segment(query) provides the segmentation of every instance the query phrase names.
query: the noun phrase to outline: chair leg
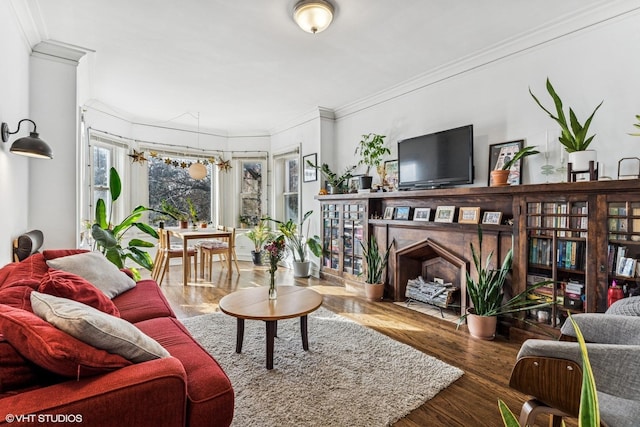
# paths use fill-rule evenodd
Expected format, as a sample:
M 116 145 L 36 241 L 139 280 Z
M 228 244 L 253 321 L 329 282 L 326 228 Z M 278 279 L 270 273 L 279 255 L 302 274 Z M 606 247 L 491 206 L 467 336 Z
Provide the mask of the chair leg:
M 160 268 L 161 271 L 159 280 L 157 282 L 160 287 L 162 283 L 165 275 L 167 271 L 168 271 L 170 258 L 167 256 L 163 256 L 163 259 L 162 264 Z
M 524 403 L 520 414 L 519 423 L 521 427 L 531 426 L 534 425 L 536 417 L 541 413 L 545 413 L 550 415 L 550 427 L 560 427 L 562 423 L 562 417 L 569 417 L 571 416 L 557 409 L 547 406 L 543 403 L 535 399 L 531 399 Z
M 235 250 L 235 248 L 232 253 L 232 259 L 234 263 L 238 274 L 240 274 L 239 266 L 237 260 L 237 256 Z

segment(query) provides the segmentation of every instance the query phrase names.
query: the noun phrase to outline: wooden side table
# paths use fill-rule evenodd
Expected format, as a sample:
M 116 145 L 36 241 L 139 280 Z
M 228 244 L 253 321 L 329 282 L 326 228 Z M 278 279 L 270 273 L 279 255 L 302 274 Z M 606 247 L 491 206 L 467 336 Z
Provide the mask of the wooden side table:
M 266 325 L 266 369 L 273 369 L 274 340 L 277 333 L 277 320 L 300 317 L 300 322 L 303 350 L 308 351 L 307 315 L 320 307 L 323 301 L 323 296 L 310 289 L 294 286 L 277 286 L 277 300 L 268 300 L 268 286 L 253 288 L 245 289 L 234 292 L 222 298 L 219 304 L 221 311 L 229 315 L 237 318 L 237 330 L 236 353 L 241 353 L 244 334 L 244 320 L 263 320 Z

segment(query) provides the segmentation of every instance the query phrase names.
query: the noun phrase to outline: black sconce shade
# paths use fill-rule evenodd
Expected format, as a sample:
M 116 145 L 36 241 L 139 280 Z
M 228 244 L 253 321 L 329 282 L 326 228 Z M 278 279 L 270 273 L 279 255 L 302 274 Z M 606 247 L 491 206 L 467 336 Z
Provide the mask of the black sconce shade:
M 36 131 L 36 123 L 29 119 L 21 119 L 18 124 L 18 129 L 14 132 L 10 132 L 7 123 L 3 122 L 0 129 L 1 138 L 3 142 L 7 142 L 10 134 L 16 134 L 20 129 L 21 123 L 25 121 L 31 122 L 35 127 L 28 137 L 23 137 L 15 140 L 10 149 L 13 153 L 32 157 L 53 159 L 53 152 L 46 142 L 39 138 L 39 135 Z

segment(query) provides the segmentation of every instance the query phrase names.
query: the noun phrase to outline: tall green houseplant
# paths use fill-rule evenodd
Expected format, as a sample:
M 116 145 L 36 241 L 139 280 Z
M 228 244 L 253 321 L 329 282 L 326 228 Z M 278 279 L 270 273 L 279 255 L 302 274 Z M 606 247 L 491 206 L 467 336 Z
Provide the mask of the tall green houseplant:
M 379 175 L 383 176 L 380 169 L 384 156 L 391 153 L 389 148 L 385 145 L 384 138 L 387 136 L 371 133 L 367 134 L 363 134 L 361 140 L 358 144 L 355 150 L 355 154 L 362 156 L 358 164 L 359 165 L 365 164 L 368 167 L 364 175 L 368 177 L 371 167 L 375 167 Z M 371 188 L 371 178 L 365 180 L 361 179 L 361 188 Z M 363 185 L 363 181 L 367 183 Z
M 112 219 L 114 204 L 121 195 L 122 185 L 120 177 L 116 169 L 111 167 L 109 177 L 109 186 L 111 202 L 111 209 L 107 215 L 106 201 L 101 198 L 97 201 L 95 211 L 95 222 L 92 226 L 92 234 L 97 246 L 107 259 L 119 268 L 124 268 L 127 258 L 149 271 L 153 270 L 153 261 L 151 257 L 144 249 L 154 247 L 154 243 L 135 238 L 129 240 L 125 247 L 123 243 L 124 236 L 129 229 L 133 227 L 157 240 L 158 235 L 155 229 L 140 220 L 145 211 L 156 211 L 142 206 L 136 207 L 119 225 L 112 225 Z M 139 281 L 140 275 L 136 269 L 132 268 L 135 278 Z
M 546 83 L 547 90 L 554 102 L 556 113 L 555 115 L 542 105 L 542 104 L 529 88 L 529 92 L 535 101 L 553 120 L 557 122 L 561 129 L 561 134 L 558 141 L 563 145 L 568 153 L 587 150 L 595 135 L 587 136 L 588 130 L 595 114 L 602 104 L 603 101 L 598 105 L 585 122 L 584 125 L 580 124 L 572 108 L 569 108 L 569 121 L 567 121 L 563 108 L 563 104 L 561 99 L 555 90 L 548 77 Z

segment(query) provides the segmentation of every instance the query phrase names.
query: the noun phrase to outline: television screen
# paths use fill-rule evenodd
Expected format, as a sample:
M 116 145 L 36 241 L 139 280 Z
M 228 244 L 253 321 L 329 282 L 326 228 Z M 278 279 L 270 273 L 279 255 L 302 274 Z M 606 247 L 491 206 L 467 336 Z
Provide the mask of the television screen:
M 469 125 L 461 127 L 398 141 L 399 189 L 405 189 L 434 188 L 444 186 L 466 184 L 473 183 L 473 125 Z

